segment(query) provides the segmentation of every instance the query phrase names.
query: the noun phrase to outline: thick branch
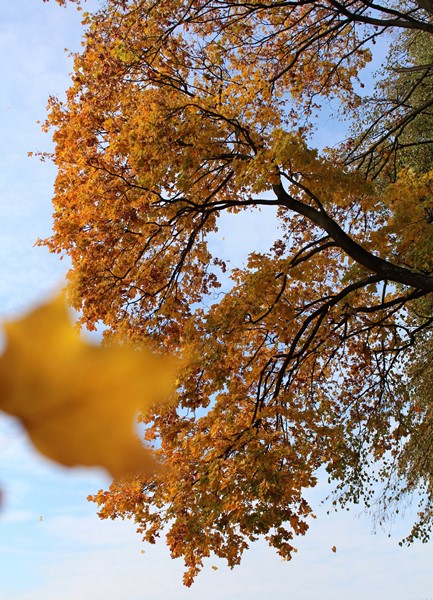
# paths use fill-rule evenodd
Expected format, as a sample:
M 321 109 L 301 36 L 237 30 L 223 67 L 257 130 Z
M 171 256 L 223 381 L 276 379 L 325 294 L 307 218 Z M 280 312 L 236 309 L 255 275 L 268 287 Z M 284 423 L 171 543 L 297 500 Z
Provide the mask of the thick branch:
M 354 240 L 322 209 L 318 210 L 295 199 L 284 188 L 280 183 L 273 186 L 274 192 L 282 205 L 295 212 L 306 217 L 328 233 L 338 246 L 343 250 L 357 263 L 384 279 L 419 289 L 431 292 L 433 291 L 433 277 L 401 267 L 376 256 L 364 248 Z

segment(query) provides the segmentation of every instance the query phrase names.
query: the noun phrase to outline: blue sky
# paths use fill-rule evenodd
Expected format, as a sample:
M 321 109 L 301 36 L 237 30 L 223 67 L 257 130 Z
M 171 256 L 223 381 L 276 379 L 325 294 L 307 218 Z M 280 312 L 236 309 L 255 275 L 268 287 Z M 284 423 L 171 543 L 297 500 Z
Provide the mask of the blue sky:
M 130 522 L 102 522 L 97 518 L 94 507 L 85 497 L 110 483 L 101 471 L 84 469 L 68 470 L 55 465 L 35 454 L 21 429 L 12 419 L 0 417 L 0 486 L 4 494 L 0 514 L 0 600 L 196 600 L 200 599 L 253 600 L 269 596 L 275 600 L 348 600 L 374 599 L 387 600 L 433 600 L 433 546 L 418 544 L 408 549 L 398 547 L 398 541 L 408 528 L 408 520 L 395 523 L 391 538 L 381 530 L 372 535 L 373 523 L 357 506 L 350 512 L 333 513 L 329 517 L 318 502 L 327 490 L 322 482 L 312 498 L 318 518 L 311 523 L 311 530 L 298 544 L 299 552 L 290 563 L 284 563 L 265 544 L 257 543 L 246 553 L 242 565 L 231 572 L 219 561 L 211 560 L 191 590 L 181 587 L 182 562 L 171 560 L 163 543 L 152 547 L 143 545 Z M 34 247 L 35 239 L 49 235 L 51 224 L 51 197 L 55 168 L 26 156 L 29 151 L 50 149 L 50 138 L 41 133 L 37 120 L 44 118 L 47 97 L 51 94 L 62 95 L 68 84 L 68 74 L 72 67 L 63 48 L 78 49 L 81 35 L 80 19 L 73 8 L 62 9 L 53 2 L 46 4 L 39 0 L 10 0 L 3 3 L 0 24 L 0 111 L 1 125 L 0 148 L 0 317 L 7 318 L 19 314 L 61 286 L 66 264 L 42 249 Z M 242 237 L 235 221 L 227 219 L 214 242 L 237 264 L 249 249 L 265 249 L 275 226 L 272 214 L 262 211 L 259 222 L 254 212 L 243 218 Z M 336 129 L 331 121 L 323 121 L 320 130 L 324 145 L 333 140 Z

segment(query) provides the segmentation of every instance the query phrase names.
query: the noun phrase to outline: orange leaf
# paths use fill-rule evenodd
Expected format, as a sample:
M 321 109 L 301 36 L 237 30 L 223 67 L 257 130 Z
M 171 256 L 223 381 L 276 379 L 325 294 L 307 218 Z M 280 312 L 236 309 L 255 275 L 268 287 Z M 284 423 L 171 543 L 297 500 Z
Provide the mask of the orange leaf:
M 83 340 L 70 322 L 63 297 L 59 297 L 36 309 L 23 318 L 5 325 L 7 340 L 6 349 L 0 359 L 0 409 L 20 419 L 33 443 L 40 452 L 61 464 L 68 466 L 80 465 L 105 467 L 114 478 L 130 473 L 153 470 L 156 466 L 149 450 L 143 447 L 133 430 L 137 413 L 147 408 L 155 401 L 168 396 L 174 384 L 176 374 L 173 360 L 158 358 L 146 352 L 139 352 L 128 346 L 99 347 Z

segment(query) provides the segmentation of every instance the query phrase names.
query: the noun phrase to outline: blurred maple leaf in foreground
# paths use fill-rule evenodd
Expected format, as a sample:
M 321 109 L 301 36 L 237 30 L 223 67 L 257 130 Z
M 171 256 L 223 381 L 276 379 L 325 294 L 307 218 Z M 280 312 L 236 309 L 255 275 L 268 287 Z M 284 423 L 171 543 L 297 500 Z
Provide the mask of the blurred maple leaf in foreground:
M 178 364 L 173 359 L 163 358 L 125 346 L 102 347 L 91 344 L 82 339 L 70 321 L 63 296 L 59 297 L 37 308 L 23 318 L 5 324 L 6 346 L 0 361 L 0 409 L 20 420 L 36 448 L 46 456 L 63 465 L 103 466 L 115 479 L 130 473 L 153 471 L 157 465 L 150 451 L 143 446 L 134 432 L 137 413 L 168 397 L 173 388 Z

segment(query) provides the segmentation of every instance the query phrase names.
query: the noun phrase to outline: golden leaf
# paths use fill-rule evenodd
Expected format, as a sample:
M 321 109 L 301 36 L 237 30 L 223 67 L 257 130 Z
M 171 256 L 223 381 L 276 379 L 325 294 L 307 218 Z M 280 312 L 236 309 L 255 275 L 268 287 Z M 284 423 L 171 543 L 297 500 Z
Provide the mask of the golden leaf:
M 137 413 L 147 408 L 154 402 L 168 396 L 174 385 L 176 374 L 175 361 L 161 358 L 126 346 L 100 347 L 84 341 L 70 322 L 63 297 L 59 297 L 34 310 L 22 319 L 4 325 L 7 339 L 6 349 L 0 359 L 0 409 L 20 419 L 33 443 L 41 453 L 63 465 L 103 466 L 115 478 L 131 473 L 152 471 L 156 465 L 150 451 L 143 447 L 133 430 Z

